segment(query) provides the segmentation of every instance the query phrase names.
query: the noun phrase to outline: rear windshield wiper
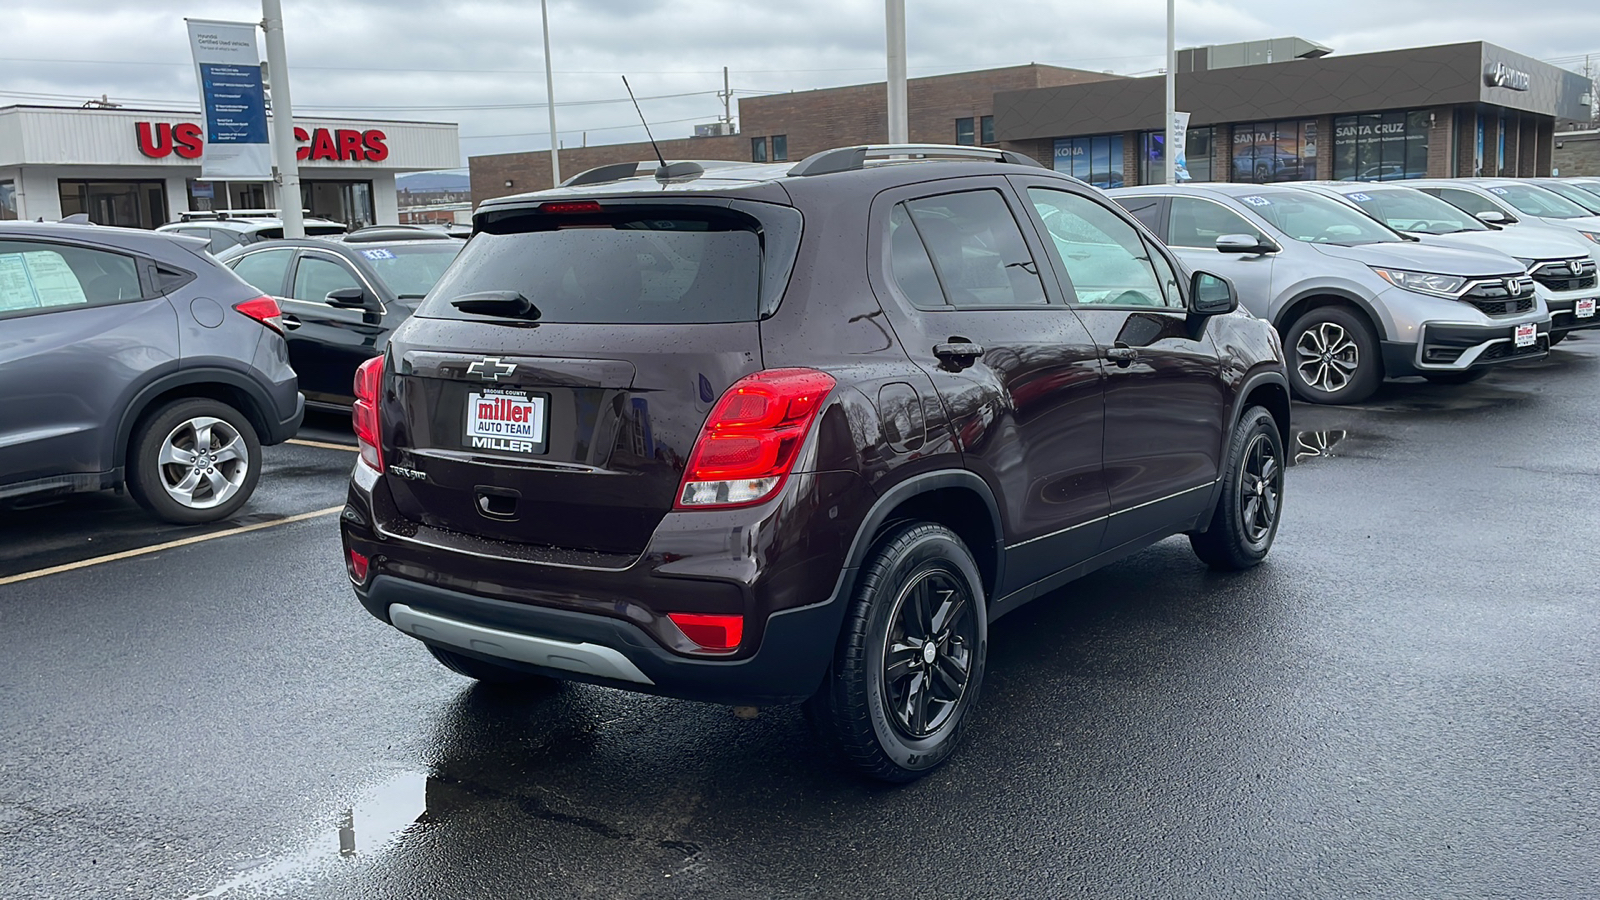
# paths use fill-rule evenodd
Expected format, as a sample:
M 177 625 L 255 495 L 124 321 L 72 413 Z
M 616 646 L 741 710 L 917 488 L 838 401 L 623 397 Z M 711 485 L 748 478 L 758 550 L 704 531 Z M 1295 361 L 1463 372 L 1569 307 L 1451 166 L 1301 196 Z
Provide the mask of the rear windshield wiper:
M 452 306 L 464 312 L 480 315 L 504 317 L 531 321 L 540 318 L 541 313 L 528 298 L 516 291 L 482 291 L 463 295 L 451 301 Z

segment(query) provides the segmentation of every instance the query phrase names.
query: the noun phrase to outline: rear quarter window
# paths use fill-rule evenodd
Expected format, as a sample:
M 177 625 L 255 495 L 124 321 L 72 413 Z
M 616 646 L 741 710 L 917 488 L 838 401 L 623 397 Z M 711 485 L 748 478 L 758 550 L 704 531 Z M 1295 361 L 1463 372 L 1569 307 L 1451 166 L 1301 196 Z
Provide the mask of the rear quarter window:
M 743 216 L 720 211 L 620 211 L 576 215 L 530 214 L 497 223 L 470 240 L 418 310 L 420 316 L 440 318 L 485 318 L 456 310 L 450 302 L 466 294 L 488 291 L 516 291 L 528 298 L 539 311 L 539 322 L 598 324 L 670 324 L 754 321 L 760 317 L 763 249 L 758 223 Z
M 143 299 L 144 293 L 134 258 L 116 253 L 65 244 L 25 241 L 0 241 L 0 319 L 65 309 L 107 305 Z

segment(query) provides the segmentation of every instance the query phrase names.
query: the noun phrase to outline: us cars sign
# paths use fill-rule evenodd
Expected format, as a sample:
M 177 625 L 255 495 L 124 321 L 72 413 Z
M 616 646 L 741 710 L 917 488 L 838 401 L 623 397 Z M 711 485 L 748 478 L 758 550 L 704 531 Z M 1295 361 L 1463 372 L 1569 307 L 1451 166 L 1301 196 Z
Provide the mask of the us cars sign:
M 303 161 L 378 162 L 388 159 L 390 151 L 385 130 L 373 128 L 363 130 L 319 127 L 310 130 L 296 126 L 293 134 L 298 146 L 297 159 Z M 140 154 L 151 159 L 159 159 L 174 155 L 184 159 L 200 159 L 208 144 L 200 127 L 193 123 L 172 123 L 141 121 L 134 124 Z

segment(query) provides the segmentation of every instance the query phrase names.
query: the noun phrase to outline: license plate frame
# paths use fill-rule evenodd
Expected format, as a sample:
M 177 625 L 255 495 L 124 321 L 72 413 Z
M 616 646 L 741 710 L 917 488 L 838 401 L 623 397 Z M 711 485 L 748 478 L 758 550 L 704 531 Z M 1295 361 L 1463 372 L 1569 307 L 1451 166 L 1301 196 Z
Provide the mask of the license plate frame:
M 469 390 L 465 395 L 461 419 L 461 443 L 464 449 L 532 456 L 547 453 L 549 437 L 550 397 L 545 393 L 517 389 L 484 387 Z
M 1598 298 L 1591 297 L 1577 300 L 1574 309 L 1575 317 L 1580 319 L 1591 318 L 1596 314 L 1596 307 Z
M 1516 348 L 1525 348 L 1537 344 L 1537 325 L 1531 322 L 1515 326 L 1513 334 L 1513 343 Z

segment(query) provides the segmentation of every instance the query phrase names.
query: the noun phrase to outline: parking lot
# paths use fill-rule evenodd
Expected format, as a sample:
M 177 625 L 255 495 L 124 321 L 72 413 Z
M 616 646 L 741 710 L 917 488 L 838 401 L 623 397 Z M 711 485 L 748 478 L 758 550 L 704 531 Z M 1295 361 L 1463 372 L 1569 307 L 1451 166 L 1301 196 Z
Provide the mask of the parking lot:
M 899 790 L 868 785 L 831 767 L 796 709 L 763 709 L 752 719 L 723 708 L 572 685 L 531 697 L 477 686 L 442 669 L 415 642 L 372 620 L 351 597 L 334 528 L 354 443 L 340 417 L 312 417 L 295 442 L 268 449 L 261 487 L 240 518 L 195 530 L 157 526 L 126 498 L 105 493 L 4 514 L 0 552 L 0 624 L 8 641 L 0 677 L 0 882 L 7 897 L 752 896 L 1575 897 L 1592 890 L 1600 793 L 1592 756 L 1600 732 L 1594 648 L 1600 629 L 1590 562 L 1599 528 L 1600 339 L 1576 335 L 1543 361 L 1502 369 L 1467 387 L 1392 382 L 1361 407 L 1294 407 L 1300 446 L 1276 548 L 1264 566 L 1236 577 L 1210 574 L 1178 538 L 1092 575 L 996 624 L 979 717 L 952 762 L 927 780 Z

